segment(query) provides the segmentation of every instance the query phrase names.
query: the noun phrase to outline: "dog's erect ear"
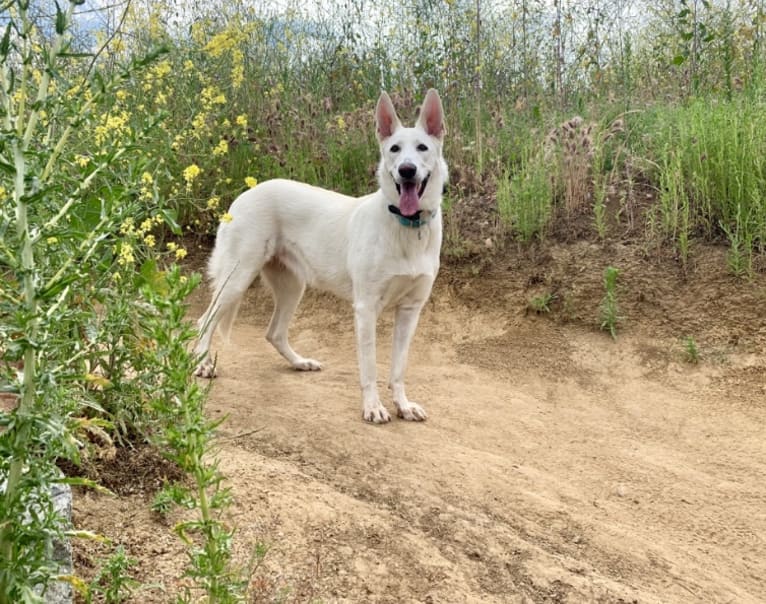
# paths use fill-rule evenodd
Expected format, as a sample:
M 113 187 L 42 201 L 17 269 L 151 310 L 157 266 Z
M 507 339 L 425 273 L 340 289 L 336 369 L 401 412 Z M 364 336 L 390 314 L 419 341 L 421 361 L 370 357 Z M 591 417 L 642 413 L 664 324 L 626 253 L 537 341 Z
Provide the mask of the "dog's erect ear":
M 441 140 L 446 132 L 446 128 L 444 122 L 444 114 L 442 104 L 438 92 L 434 89 L 429 89 L 421 107 L 417 124 L 431 136 Z
M 383 90 L 379 98 L 376 109 L 376 133 L 379 141 L 383 141 L 392 135 L 401 125 L 400 121 L 397 115 L 392 102 L 387 93 Z

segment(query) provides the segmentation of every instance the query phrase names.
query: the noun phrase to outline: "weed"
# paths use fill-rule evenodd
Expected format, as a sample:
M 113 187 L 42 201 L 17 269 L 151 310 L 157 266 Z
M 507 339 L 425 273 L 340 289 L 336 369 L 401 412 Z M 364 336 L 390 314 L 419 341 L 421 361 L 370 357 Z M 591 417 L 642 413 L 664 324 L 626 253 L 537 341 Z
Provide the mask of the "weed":
M 96 596 L 107 604 L 119 604 L 129 600 L 134 588 L 141 584 L 128 575 L 130 568 L 135 565 L 135 560 L 128 557 L 121 544 L 105 563 L 96 576 L 87 586 L 84 599 L 87 604 L 91 604 Z
M 685 361 L 691 364 L 697 364 L 700 360 L 700 352 L 697 344 L 695 340 L 692 336 L 688 336 L 682 341 Z
M 618 323 L 622 321 L 619 311 L 617 299 L 617 281 L 620 269 L 610 266 L 604 270 L 603 281 L 605 294 L 601 301 L 599 319 L 601 329 L 609 332 L 612 338 L 616 340 Z
M 538 314 L 546 314 L 551 312 L 550 304 L 556 299 L 556 295 L 549 292 L 534 297 L 530 299 L 528 305 L 531 310 Z

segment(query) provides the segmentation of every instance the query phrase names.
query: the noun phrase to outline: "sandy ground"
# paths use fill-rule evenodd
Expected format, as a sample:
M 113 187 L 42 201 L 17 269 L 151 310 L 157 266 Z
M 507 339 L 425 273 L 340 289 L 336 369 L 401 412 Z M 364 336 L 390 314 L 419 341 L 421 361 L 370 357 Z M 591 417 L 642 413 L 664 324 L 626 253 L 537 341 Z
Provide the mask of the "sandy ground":
M 222 427 L 219 457 L 236 499 L 228 520 L 236 527 L 236 554 L 243 563 L 257 543 L 270 548 L 250 582 L 251 602 L 762 602 L 766 597 L 766 409 L 764 359 L 757 337 L 746 346 L 711 345 L 699 365 L 683 362 L 679 341 L 635 325 L 614 341 L 597 330 L 528 313 L 497 298 L 484 305 L 460 300 L 449 287 L 441 286 L 424 313 L 410 355 L 408 395 L 429 411 L 427 423 L 363 424 L 350 307 L 323 296 L 308 296 L 291 331 L 294 348 L 325 363 L 321 373 L 294 373 L 263 338 L 271 304 L 259 287 L 244 306 L 228 347 L 219 342 L 219 377 L 213 385 L 209 413 L 227 418 Z M 146 495 L 115 498 L 82 493 L 75 502 L 75 523 L 107 535 L 138 559 L 136 574 L 145 586 L 134 593 L 134 602 L 170 602 L 178 589 L 185 555 L 169 521 L 150 514 Z M 392 322 L 386 316 L 379 328 L 379 383 L 392 415 L 386 384 Z M 88 566 L 88 554 L 80 551 L 80 566 Z

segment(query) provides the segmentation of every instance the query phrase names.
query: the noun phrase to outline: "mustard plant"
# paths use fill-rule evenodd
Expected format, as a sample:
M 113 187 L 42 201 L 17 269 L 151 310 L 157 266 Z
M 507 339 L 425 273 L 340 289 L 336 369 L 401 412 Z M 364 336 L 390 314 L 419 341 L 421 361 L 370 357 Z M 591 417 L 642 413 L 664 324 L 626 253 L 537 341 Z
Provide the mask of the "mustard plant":
M 155 438 L 168 459 L 173 461 L 191 477 L 192 486 L 188 488 L 178 484 L 169 485 L 155 500 L 155 510 L 166 511 L 173 504 L 198 511 L 198 518 L 177 524 L 175 531 L 188 547 L 189 563 L 184 573 L 194 581 L 195 590 L 187 586 L 179 597 L 181 602 L 196 602 L 201 591 L 210 603 L 240 602 L 247 580 L 232 566 L 231 547 L 234 531 L 221 520 L 221 512 L 230 504 L 231 496 L 220 471 L 213 447 L 214 431 L 223 420 L 208 420 L 204 412 L 207 390 L 190 378 L 198 360 L 190 350 L 190 345 L 196 336 L 196 331 L 185 318 L 185 306 L 181 303 L 199 283 L 199 277 L 187 278 L 175 267 L 146 283 L 141 289 L 148 311 L 142 316 L 142 325 L 156 346 L 145 350 L 145 361 L 154 366 L 159 385 L 152 393 L 148 402 L 161 420 L 162 426 Z
M 0 275 L 0 386 L 3 396 L 0 412 L 0 603 L 40 602 L 52 581 L 59 578 L 81 586 L 76 577 L 62 577 L 50 556 L 51 543 L 72 534 L 57 515 L 51 501 L 49 484 L 59 482 L 89 486 L 91 481 L 63 476 L 56 465 L 64 459 L 77 464 L 88 443 L 112 433 L 124 441 L 158 439 L 180 415 L 200 421 L 204 396 L 191 377 L 193 362 L 174 337 L 175 332 L 190 334 L 182 301 L 199 280 L 185 276 L 174 263 L 166 271 L 159 267 L 184 257 L 185 249 L 170 241 L 160 250 L 163 236 L 178 227 L 172 210 L 164 206 L 157 183 L 165 168 L 150 153 L 142 150 L 163 112 L 133 115 L 126 106 L 122 83 L 133 81 L 157 61 L 158 52 L 129 62 L 106 76 L 93 56 L 88 64 L 72 49 L 71 24 L 77 0 L 56 7 L 51 23 L 34 23 L 27 2 L 20 0 L 5 3 L 7 26 L 0 42 Z M 183 465 L 200 483 L 201 530 L 211 545 L 203 547 L 218 564 L 210 565 L 193 549 L 201 583 L 209 576 L 210 592 L 221 591 L 226 559 L 215 555 L 229 539 L 210 515 L 228 500 L 220 488 L 208 497 L 203 489 L 220 485 L 222 477 L 203 463 L 200 454 L 193 457 L 198 466 Z M 127 565 L 115 559 L 109 569 L 111 586 L 118 584 Z M 185 434 L 195 452 L 205 445 L 193 425 Z

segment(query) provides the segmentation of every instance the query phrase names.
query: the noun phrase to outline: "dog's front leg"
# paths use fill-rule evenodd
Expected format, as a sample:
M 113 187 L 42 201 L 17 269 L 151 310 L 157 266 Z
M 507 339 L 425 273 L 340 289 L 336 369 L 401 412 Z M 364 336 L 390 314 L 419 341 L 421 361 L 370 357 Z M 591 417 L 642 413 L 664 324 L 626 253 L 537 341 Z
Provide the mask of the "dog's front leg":
M 360 302 L 354 304 L 355 326 L 357 341 L 357 351 L 363 402 L 363 417 L 366 422 L 381 423 L 389 422 L 391 418 L 388 412 L 382 404 L 379 397 L 376 381 L 377 377 L 376 368 L 376 327 L 378 312 L 374 305 Z
M 422 303 L 401 305 L 396 308 L 395 315 L 391 372 L 389 386 L 392 390 L 393 400 L 397 408 L 397 415 L 403 419 L 413 421 L 424 421 L 427 417 L 425 410 L 418 404 L 408 400 L 405 392 L 404 381 L 404 375 L 407 363 L 409 347 L 416 328 L 421 310 Z

